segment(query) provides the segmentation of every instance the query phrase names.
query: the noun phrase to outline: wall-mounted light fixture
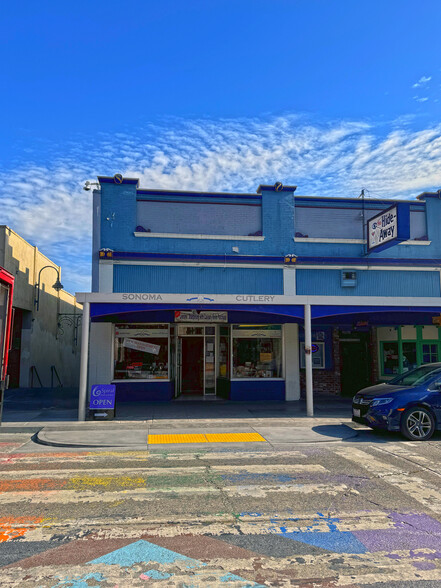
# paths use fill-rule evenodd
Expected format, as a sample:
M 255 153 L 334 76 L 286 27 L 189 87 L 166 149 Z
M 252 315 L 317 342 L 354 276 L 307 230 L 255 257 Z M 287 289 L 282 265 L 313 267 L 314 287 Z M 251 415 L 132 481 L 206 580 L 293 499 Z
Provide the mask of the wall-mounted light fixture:
M 40 288 L 40 279 L 42 271 L 47 268 L 50 268 L 56 271 L 57 275 L 57 281 L 53 284 L 52 288 L 58 292 L 63 289 L 63 285 L 61 284 L 60 279 L 59 270 L 55 267 L 51 265 L 47 265 L 40 269 L 38 276 L 38 281 L 35 285 L 35 292 L 34 305 L 37 312 L 39 310 Z
M 82 190 L 89 191 L 91 190 L 91 186 L 97 186 L 99 189 L 100 185 L 98 182 L 94 182 L 86 181 L 84 186 Z

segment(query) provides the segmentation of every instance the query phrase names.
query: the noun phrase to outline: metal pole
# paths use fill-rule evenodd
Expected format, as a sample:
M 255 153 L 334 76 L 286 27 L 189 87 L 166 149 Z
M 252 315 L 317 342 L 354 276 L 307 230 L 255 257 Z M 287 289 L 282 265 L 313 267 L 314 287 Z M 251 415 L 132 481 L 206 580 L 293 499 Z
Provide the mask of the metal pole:
M 307 415 L 312 417 L 314 413 L 313 404 L 313 382 L 312 361 L 311 344 L 312 346 L 311 323 L 311 304 L 304 304 L 304 319 L 305 341 L 305 355 L 306 389 L 306 401 Z
M 86 414 L 87 389 L 88 369 L 89 335 L 90 309 L 90 302 L 85 302 L 83 306 L 82 332 L 81 337 L 80 377 L 79 388 L 79 396 L 78 419 L 80 421 L 84 421 Z

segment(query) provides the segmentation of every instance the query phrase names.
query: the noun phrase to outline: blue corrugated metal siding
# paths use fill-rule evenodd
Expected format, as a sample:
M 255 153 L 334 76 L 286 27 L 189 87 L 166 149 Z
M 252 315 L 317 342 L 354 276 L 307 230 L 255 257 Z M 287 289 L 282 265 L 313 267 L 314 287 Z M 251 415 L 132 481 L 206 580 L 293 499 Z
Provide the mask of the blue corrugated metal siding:
M 246 294 L 283 294 L 283 269 L 235 268 L 187 267 L 165 266 L 123 265 L 114 265 L 114 292 L 130 292 L 135 293 L 146 292 L 169 293 Z
M 140 201 L 137 205 L 137 225 L 140 225 L 154 233 L 199 234 L 218 235 L 248 235 L 262 230 L 261 207 L 254 205 L 180 202 L 160 202 Z
M 438 272 L 410 271 L 391 271 L 357 270 L 357 285 L 353 287 L 341 287 L 341 270 L 320 270 L 306 269 L 297 271 L 297 294 L 351 296 L 386 296 L 401 297 L 419 296 L 423 297 L 440 296 L 440 277 Z

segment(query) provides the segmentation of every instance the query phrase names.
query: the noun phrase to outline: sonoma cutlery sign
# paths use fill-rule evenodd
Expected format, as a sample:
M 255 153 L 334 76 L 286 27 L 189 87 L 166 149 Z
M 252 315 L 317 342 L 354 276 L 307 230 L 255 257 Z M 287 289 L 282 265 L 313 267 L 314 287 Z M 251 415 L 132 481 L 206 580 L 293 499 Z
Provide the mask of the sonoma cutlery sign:
M 367 221 L 368 251 L 380 251 L 390 247 L 400 242 L 410 239 L 410 207 L 409 203 L 398 203 L 378 214 Z

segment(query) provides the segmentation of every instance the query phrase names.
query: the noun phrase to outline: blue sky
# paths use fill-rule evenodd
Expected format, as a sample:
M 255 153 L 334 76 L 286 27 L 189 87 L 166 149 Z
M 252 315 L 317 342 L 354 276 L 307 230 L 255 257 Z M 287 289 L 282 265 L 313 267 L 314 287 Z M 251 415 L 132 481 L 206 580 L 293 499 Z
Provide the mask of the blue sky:
M 372 197 L 413 197 L 422 191 L 441 188 L 441 54 L 436 31 L 441 18 L 441 4 L 438 0 L 353 2 L 349 0 L 172 0 L 41 2 L 15 0 L 2 7 L 1 53 L 3 90 L 0 94 L 2 129 L 0 136 L 0 223 L 8 224 L 63 267 L 63 282 L 70 291 L 90 289 L 91 195 L 81 190 L 85 180 L 117 172 L 140 176 L 142 187 L 254 191 L 260 182 L 297 183 L 299 194 L 354 196 L 364 187 Z

